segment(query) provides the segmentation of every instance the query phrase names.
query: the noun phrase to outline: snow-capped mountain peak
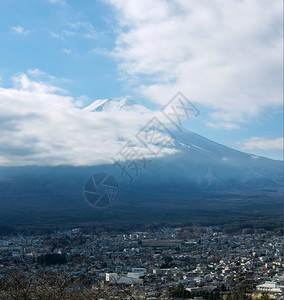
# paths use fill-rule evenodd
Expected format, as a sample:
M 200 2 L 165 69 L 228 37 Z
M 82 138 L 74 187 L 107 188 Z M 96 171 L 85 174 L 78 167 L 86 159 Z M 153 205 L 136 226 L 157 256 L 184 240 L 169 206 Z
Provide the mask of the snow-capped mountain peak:
M 97 112 L 103 111 L 106 112 L 122 110 L 125 111 L 130 111 L 144 113 L 150 111 L 145 107 L 137 103 L 136 102 L 125 97 L 120 97 L 122 98 L 111 98 L 95 100 L 92 104 L 87 107 L 83 109 L 84 111 Z

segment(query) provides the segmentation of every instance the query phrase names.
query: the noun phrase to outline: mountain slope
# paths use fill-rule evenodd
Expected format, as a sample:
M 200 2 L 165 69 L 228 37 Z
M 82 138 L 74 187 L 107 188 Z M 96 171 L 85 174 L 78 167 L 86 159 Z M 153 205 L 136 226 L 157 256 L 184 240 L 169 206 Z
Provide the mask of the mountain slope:
M 162 149 L 159 156 L 152 155 L 146 159 L 150 162 L 136 170 L 130 165 L 131 161 L 121 161 L 132 175 L 134 182 L 129 182 L 129 177 L 118 167 L 112 164 L 88 167 L 61 166 L 53 167 L 0 167 L 0 224 L 62 224 L 80 225 L 85 224 L 100 224 L 105 222 L 109 224 L 163 222 L 190 222 L 198 217 L 202 221 L 209 213 L 211 219 L 229 222 L 230 216 L 241 216 L 245 213 L 245 218 L 250 218 L 254 215 L 256 219 L 265 214 L 272 218 L 281 211 L 283 192 L 283 162 L 256 156 L 238 151 L 217 143 L 186 129 L 179 130 L 169 127 L 171 137 L 168 141 L 166 148 L 173 150 L 170 154 Z M 84 184 L 90 176 L 100 172 L 111 174 L 118 181 L 120 188 L 119 198 L 112 206 L 102 210 L 91 207 L 84 198 L 83 192 Z M 98 100 L 86 108 L 86 112 L 123 112 L 135 110 L 142 114 L 149 111 L 142 106 L 125 98 Z M 162 137 L 167 138 L 167 133 L 160 131 Z M 150 152 L 145 145 L 145 153 Z M 154 145 L 162 147 L 159 142 Z
M 196 187 L 199 191 L 210 190 L 223 191 L 234 190 L 250 192 L 263 191 L 273 192 L 277 195 L 281 194 L 283 187 L 283 162 L 269 159 L 245 153 L 217 143 L 186 129 L 179 130 L 167 123 L 170 132 L 163 130 L 155 129 L 161 136 L 160 140 L 169 139 L 166 148 L 174 150 L 174 154 L 168 155 L 165 154 L 163 158 L 152 157 L 149 166 L 149 171 L 146 178 L 143 177 L 143 172 L 141 172 L 142 180 L 139 173 L 139 181 L 152 185 L 158 185 L 162 181 L 166 185 L 170 182 L 180 183 L 179 186 L 189 184 Z M 113 99 L 99 100 L 90 105 L 87 110 L 92 112 L 101 111 L 129 110 L 134 106 L 143 113 L 143 106 L 125 98 Z M 161 152 L 163 155 L 163 146 L 153 139 L 145 148 L 145 153 L 147 153 L 147 147 L 151 148 L 153 144 L 157 147 L 161 147 Z M 152 132 L 148 131 L 143 134 L 149 134 Z

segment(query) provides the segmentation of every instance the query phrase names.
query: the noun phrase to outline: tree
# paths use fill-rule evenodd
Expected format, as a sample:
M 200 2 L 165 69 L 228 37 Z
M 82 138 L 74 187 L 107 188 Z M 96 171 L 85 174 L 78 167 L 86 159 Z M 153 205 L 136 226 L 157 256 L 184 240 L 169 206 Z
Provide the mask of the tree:
M 244 293 L 234 292 L 230 292 L 232 293 L 227 294 L 225 299 L 228 300 L 250 300 L 252 299 L 251 296 L 247 295 Z
M 267 292 L 263 292 L 260 298 L 258 299 L 261 300 L 271 300 L 272 299 L 268 294 Z
M 147 299 L 146 294 L 143 288 L 137 285 L 129 287 L 122 285 L 115 284 L 109 285 L 104 283 L 93 285 L 87 284 L 86 279 L 82 276 L 74 276 L 77 270 L 77 266 L 71 273 L 67 275 L 63 272 L 54 273 L 48 274 L 44 272 L 42 273 L 36 273 L 30 270 L 26 274 L 20 273 L 7 274 L 4 278 L 0 278 L 0 300 L 30 300 L 34 299 L 43 300 L 87 300 L 104 299 L 108 300 L 113 299 L 129 299 L 133 300 L 140 299 Z
M 66 256 L 61 254 L 56 253 L 52 253 L 50 254 L 44 254 L 38 257 L 38 263 L 42 265 L 46 265 L 61 264 L 66 264 L 67 260 L 66 261 Z
M 179 285 L 179 286 L 175 288 L 171 288 L 169 289 L 169 293 L 170 297 L 181 298 L 189 298 L 191 295 L 191 293 L 184 288 L 183 285 Z

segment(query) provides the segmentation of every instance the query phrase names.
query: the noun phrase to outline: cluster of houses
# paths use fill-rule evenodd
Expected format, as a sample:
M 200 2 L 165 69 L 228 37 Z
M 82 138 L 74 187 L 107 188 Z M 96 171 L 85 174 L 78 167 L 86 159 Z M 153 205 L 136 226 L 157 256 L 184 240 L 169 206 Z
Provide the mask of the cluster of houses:
M 18 270 L 25 272 L 41 272 L 44 268 L 44 272 L 64 272 L 68 274 L 73 271 L 75 276 L 85 276 L 90 284 L 95 286 L 103 281 L 110 285 L 129 285 L 143 287 L 144 292 L 152 299 L 160 298 L 167 294 L 170 289 L 181 285 L 188 291 L 192 292 L 220 290 L 224 292 L 234 291 L 241 283 L 248 292 L 255 296 L 259 295 L 264 291 L 269 293 L 274 299 L 283 299 L 284 284 L 283 237 L 270 233 L 252 234 L 224 235 L 218 228 L 208 227 L 194 230 L 185 228 L 159 228 L 150 231 L 115 234 L 107 233 L 94 234 L 90 233 L 82 233 L 80 229 L 60 231 L 47 235 L 0 237 L 0 278 L 4 278 L 13 271 Z M 57 265 L 39 265 L 38 257 L 47 253 L 56 253 L 66 256 L 68 263 Z

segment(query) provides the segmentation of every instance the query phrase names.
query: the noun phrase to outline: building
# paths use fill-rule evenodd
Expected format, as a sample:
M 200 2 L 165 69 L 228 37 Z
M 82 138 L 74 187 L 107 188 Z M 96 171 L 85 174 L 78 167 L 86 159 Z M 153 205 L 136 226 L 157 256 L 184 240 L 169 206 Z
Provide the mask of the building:
M 256 288 L 257 290 L 262 292 L 267 291 L 265 292 L 275 293 L 279 293 L 281 292 L 281 288 L 280 285 L 279 285 L 272 281 L 267 281 L 264 283 L 256 286 Z
M 123 275 L 119 275 L 116 273 L 105 273 L 106 277 L 105 278 L 107 282 L 115 284 L 124 284 L 128 285 L 137 284 L 143 284 L 143 279 L 138 278 L 133 276 L 133 277 L 128 276 L 128 273 L 127 275 L 121 274 Z
M 171 248 L 181 248 L 182 242 L 181 240 L 175 240 L 157 239 L 144 239 L 146 240 L 142 240 L 142 247 L 147 247 L 162 248 L 166 247 Z

